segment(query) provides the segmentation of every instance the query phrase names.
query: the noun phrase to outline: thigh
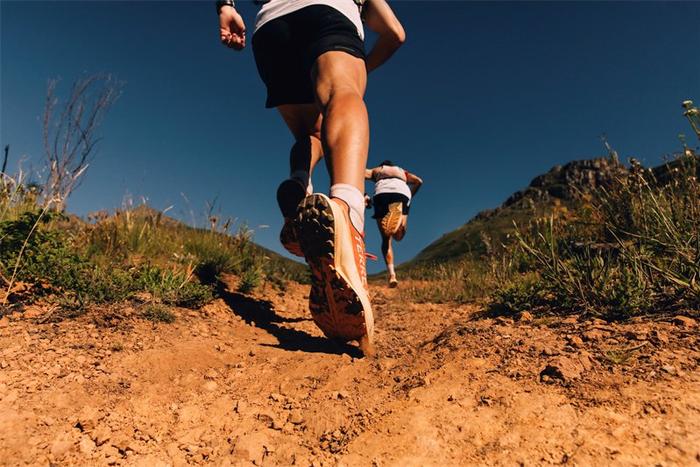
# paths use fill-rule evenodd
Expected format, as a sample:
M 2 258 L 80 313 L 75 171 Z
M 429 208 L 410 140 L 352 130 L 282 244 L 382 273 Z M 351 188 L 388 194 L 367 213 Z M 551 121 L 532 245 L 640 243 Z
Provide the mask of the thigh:
M 366 64 L 363 59 L 341 51 L 330 51 L 324 53 L 317 58 L 313 67 L 312 74 L 316 95 L 319 104 L 323 109 L 334 94 L 349 92 L 360 96 L 364 96 L 367 80 Z

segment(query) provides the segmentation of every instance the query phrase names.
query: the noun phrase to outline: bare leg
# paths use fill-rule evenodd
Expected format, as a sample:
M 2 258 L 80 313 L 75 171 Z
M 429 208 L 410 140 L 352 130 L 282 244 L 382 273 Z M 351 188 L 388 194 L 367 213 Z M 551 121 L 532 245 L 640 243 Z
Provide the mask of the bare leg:
M 395 235 L 394 234 L 394 239 L 397 241 L 401 241 L 404 237 L 406 233 L 407 227 L 408 215 L 404 214 L 402 217 L 401 223 Z
M 300 170 L 306 171 L 311 175 L 315 166 L 323 157 L 323 148 L 321 142 L 321 134 L 322 118 L 320 112 L 315 104 L 286 104 L 278 107 L 279 112 L 295 138 L 295 142 L 290 152 L 290 173 Z
M 392 239 L 390 236 L 386 236 L 382 234 L 382 242 L 381 249 L 384 260 L 387 267 L 389 278 L 390 286 L 396 282 L 396 277 L 394 267 L 394 261 L 392 243 Z M 377 219 L 377 223 L 381 233 L 381 220 Z
M 331 184 L 347 184 L 355 187 L 364 194 L 364 171 L 366 166 L 369 143 L 369 125 L 367 112 L 363 99 L 367 79 L 365 62 L 344 52 L 332 51 L 323 54 L 316 61 L 313 73 L 315 81 L 317 101 L 323 115 L 322 138 L 331 180 Z

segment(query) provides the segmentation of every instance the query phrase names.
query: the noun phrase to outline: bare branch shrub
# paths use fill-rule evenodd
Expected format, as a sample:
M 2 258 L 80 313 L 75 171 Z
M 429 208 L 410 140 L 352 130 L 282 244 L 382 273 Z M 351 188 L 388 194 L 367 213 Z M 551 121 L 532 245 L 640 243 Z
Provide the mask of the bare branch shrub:
M 54 209 L 60 211 L 65 210 L 65 202 L 72 192 L 78 187 L 82 177 L 95 155 L 96 144 L 102 139 L 97 135 L 97 131 L 105 115 L 120 94 L 121 84 L 110 75 L 95 74 L 75 81 L 68 97 L 65 101 L 59 99 L 56 94 L 57 80 L 49 80 L 43 118 L 43 142 L 47 161 L 48 173 L 43 189 L 44 200 L 58 200 L 54 205 Z

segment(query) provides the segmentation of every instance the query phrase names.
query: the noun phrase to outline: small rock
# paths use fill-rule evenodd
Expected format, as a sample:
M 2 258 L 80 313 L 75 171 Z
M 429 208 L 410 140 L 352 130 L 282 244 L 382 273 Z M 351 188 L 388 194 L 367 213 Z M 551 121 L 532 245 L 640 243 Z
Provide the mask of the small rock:
M 54 457 L 59 458 L 66 454 L 70 450 L 73 445 L 73 443 L 65 439 L 58 439 L 54 440 L 50 447 L 50 452 Z
M 678 373 L 678 372 L 675 366 L 671 365 L 664 365 L 661 367 L 662 371 L 663 371 L 671 375 L 674 375 Z
M 91 433 L 92 440 L 94 441 L 97 446 L 101 446 L 109 440 L 112 434 L 104 427 L 100 427 Z
M 91 431 L 95 429 L 101 417 L 99 410 L 93 407 L 84 407 L 81 411 L 76 421 L 75 426 L 82 431 Z
M 530 312 L 526 311 L 524 311 L 518 314 L 518 321 L 523 322 L 529 322 L 533 320 L 533 316 Z
M 697 324 L 695 320 L 689 317 L 685 316 L 675 316 L 672 321 L 673 323 L 674 324 L 680 327 L 690 329 L 690 328 L 694 328 Z
M 670 341 L 667 333 L 664 332 L 660 330 L 653 330 L 650 334 L 652 340 L 657 343 L 660 344 L 668 344 Z
M 84 436 L 81 440 L 79 444 L 79 449 L 82 454 L 89 454 L 93 452 L 95 450 L 96 446 L 95 442 L 93 440 L 86 436 Z
M 545 382 L 550 379 L 555 380 L 559 380 L 563 383 L 568 383 L 576 379 L 580 378 L 585 369 L 585 365 L 578 359 L 567 357 L 557 357 L 549 362 L 540 373 L 541 381 Z M 549 379 L 544 379 L 546 375 Z
M 299 410 L 294 410 L 290 413 L 288 421 L 293 424 L 296 425 L 303 424 L 304 420 L 303 416 Z
M 235 442 L 234 454 L 238 457 L 259 466 L 262 465 L 263 459 L 266 453 L 266 446 L 271 444 L 265 435 L 260 433 L 252 433 L 241 437 Z
M 248 411 L 249 406 L 246 402 L 242 400 L 238 400 L 235 404 L 234 409 L 236 413 L 241 414 L 242 414 Z
M 272 422 L 270 426 L 272 429 L 280 431 L 284 428 L 286 421 L 286 417 L 279 418 L 275 417 Z
M 344 400 L 342 399 L 347 399 L 350 397 L 349 393 L 348 393 L 344 391 L 334 391 L 332 394 L 332 398 L 335 399 Z
M 508 325 L 513 324 L 513 320 L 509 318 L 503 317 L 497 317 L 495 320 L 496 323 L 500 325 Z
M 6 316 L 2 316 L 4 317 L 0 318 L 0 328 L 5 328 L 9 326 L 10 322 L 8 317 Z
M 271 393 L 269 397 L 271 399 L 276 402 L 280 402 L 284 398 L 281 394 L 275 393 Z
M 645 330 L 631 330 L 633 331 L 628 331 L 625 333 L 625 337 L 631 340 L 636 340 L 643 341 L 648 339 L 648 332 Z
M 268 426 L 272 426 L 273 423 L 275 419 L 274 413 L 265 411 L 266 412 L 261 412 L 257 414 L 256 418 L 267 425 Z
M 572 335 L 574 336 L 569 336 L 567 340 L 570 345 L 575 348 L 581 348 L 585 345 L 584 344 L 583 340 L 578 336 L 576 335 Z
M 204 378 L 209 380 L 213 380 L 217 379 L 218 375 L 218 373 L 212 368 L 211 368 L 204 374 Z
M 591 330 L 584 332 L 582 335 L 584 340 L 591 342 L 602 340 L 606 335 L 603 331 L 597 330 Z
M 204 383 L 203 388 L 206 390 L 210 392 L 212 392 L 216 390 L 218 386 L 218 385 L 215 381 L 209 380 L 208 380 Z

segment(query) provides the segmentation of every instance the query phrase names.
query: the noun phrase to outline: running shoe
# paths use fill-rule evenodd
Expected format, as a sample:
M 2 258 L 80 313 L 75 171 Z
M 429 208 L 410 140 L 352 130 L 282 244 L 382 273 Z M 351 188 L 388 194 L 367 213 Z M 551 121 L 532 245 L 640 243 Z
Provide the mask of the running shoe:
M 389 278 L 389 288 L 396 288 L 398 285 L 398 281 L 396 277 L 394 276 L 393 276 Z
M 280 242 L 287 251 L 296 256 L 300 257 L 304 257 L 304 255 L 298 240 L 297 231 L 294 220 L 285 218 L 283 226 L 280 232 Z
M 296 224 L 302 251 L 312 271 L 312 283 L 309 300 L 312 317 L 327 337 L 344 341 L 357 340 L 364 355 L 372 355 L 373 317 L 366 276 L 366 261 L 364 235 L 356 230 L 350 221 L 347 204 L 338 199 L 331 199 L 322 194 L 314 194 L 306 197 L 300 205 Z
M 381 226 L 383 234 L 388 237 L 394 236 L 398 230 L 401 225 L 402 217 L 402 202 L 397 202 L 389 204 L 387 214 L 382 217 L 381 222 Z
M 277 202 L 284 218 L 284 224 L 280 232 L 280 241 L 285 249 L 295 256 L 304 256 L 300 246 L 294 220 L 297 214 L 299 203 L 303 200 L 306 195 L 306 190 L 302 183 L 295 179 L 287 179 L 280 184 L 277 191 Z

